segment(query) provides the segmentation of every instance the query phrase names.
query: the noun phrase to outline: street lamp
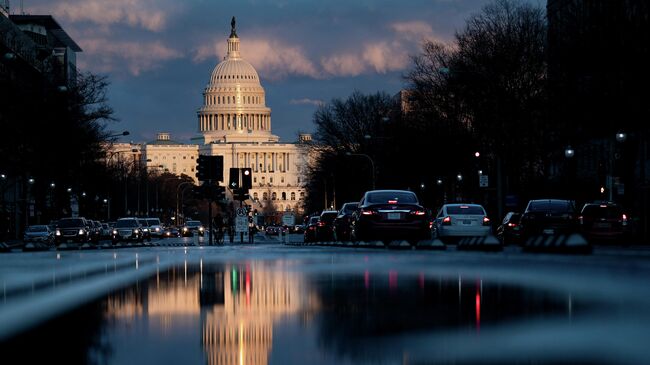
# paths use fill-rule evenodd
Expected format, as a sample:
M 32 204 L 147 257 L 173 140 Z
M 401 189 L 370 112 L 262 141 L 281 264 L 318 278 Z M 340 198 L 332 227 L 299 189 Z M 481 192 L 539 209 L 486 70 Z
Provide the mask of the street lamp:
M 565 157 L 570 158 L 574 157 L 575 153 L 575 151 L 571 146 L 567 146 L 564 152 L 565 156 Z
M 371 178 L 372 184 L 372 190 L 375 190 L 375 170 L 374 163 L 371 157 L 366 154 L 346 152 L 346 155 L 349 156 L 361 156 L 366 157 L 370 162 L 371 166 L 372 180 Z

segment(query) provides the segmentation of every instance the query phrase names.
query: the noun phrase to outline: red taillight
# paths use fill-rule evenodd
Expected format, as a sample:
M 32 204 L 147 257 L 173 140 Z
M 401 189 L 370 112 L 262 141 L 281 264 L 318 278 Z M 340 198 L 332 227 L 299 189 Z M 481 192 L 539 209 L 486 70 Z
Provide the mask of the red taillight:
M 325 222 L 318 222 L 318 226 L 323 227 L 321 226 L 325 226 Z
M 409 213 L 413 215 L 422 216 L 426 214 L 426 212 L 425 211 L 417 210 L 413 211 L 412 211 Z
M 626 214 L 622 214 L 622 221 L 626 222 L 628 219 L 627 215 Z
M 483 218 L 483 225 L 489 225 L 490 223 L 490 219 L 486 216 L 484 217 Z
M 430 221 L 429 224 L 429 229 L 432 229 L 433 225 L 433 221 Z
M 391 204 L 396 204 L 399 202 L 396 200 L 389 200 L 388 203 Z
M 515 227 L 518 225 L 515 223 L 510 222 L 506 225 L 509 227 Z
M 449 216 L 447 216 L 443 218 L 442 223 L 444 225 L 451 225 L 451 217 Z
M 376 214 L 376 212 L 372 210 L 361 210 L 361 214 L 364 215 L 372 215 Z

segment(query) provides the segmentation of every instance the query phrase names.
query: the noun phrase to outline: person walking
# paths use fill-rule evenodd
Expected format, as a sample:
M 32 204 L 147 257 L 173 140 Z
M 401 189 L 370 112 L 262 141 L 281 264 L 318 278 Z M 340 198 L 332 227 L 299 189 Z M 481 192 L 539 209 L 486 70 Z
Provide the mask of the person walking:
M 249 244 L 254 244 L 254 236 L 257 231 L 257 230 L 252 217 L 249 217 L 248 228 Z

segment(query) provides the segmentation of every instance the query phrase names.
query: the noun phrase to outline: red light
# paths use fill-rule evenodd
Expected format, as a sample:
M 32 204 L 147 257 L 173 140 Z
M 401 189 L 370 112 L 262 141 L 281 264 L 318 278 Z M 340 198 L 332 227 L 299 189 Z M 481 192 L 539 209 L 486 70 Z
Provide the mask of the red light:
M 515 223 L 511 223 L 511 222 L 506 225 L 509 227 L 515 227 L 518 225 Z
M 321 226 L 325 226 L 325 223 L 324 222 L 320 222 L 319 221 L 318 226 L 323 227 Z
M 622 216 L 622 220 L 625 221 L 627 221 L 628 218 L 626 214 L 623 214 Z
M 451 217 L 449 216 L 447 216 L 443 218 L 442 223 L 446 225 L 450 225 L 451 223 Z
M 391 204 L 396 204 L 399 202 L 396 200 L 389 200 L 388 203 Z
M 425 211 L 417 210 L 413 211 L 411 211 L 410 214 L 421 216 L 425 215 L 426 213 Z
M 465 209 L 469 208 L 469 206 L 463 205 L 460 206 L 461 209 Z
M 363 215 L 371 215 L 375 214 L 375 212 L 371 210 L 362 210 L 361 213 Z
M 605 204 L 598 205 L 602 208 L 607 208 L 607 205 L 606 204 Z
M 483 223 L 489 223 L 490 221 L 490 219 L 486 216 L 487 217 L 483 217 Z

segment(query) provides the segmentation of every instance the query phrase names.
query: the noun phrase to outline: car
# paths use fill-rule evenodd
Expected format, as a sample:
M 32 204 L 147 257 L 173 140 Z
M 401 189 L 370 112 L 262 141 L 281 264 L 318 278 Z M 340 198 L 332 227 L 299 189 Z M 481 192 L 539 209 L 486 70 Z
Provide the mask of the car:
M 294 227 L 292 227 L 291 232 L 292 233 L 300 234 L 304 233 L 304 225 L 294 225 Z
M 307 222 L 307 226 L 304 232 L 304 242 L 315 242 L 316 240 L 316 228 L 319 222 L 320 218 L 320 216 L 313 216 L 309 218 Z
M 278 226 L 267 226 L 265 229 L 265 234 L 270 236 L 275 235 L 280 235 L 281 233 L 282 227 Z
M 150 233 L 151 237 L 155 237 L 160 238 L 163 236 L 164 231 L 161 224 L 160 219 L 156 218 L 144 218 L 141 220 L 145 220 L 148 224 L 148 226 Z
M 571 200 L 559 199 L 535 199 L 529 201 L 526 208 L 521 217 L 520 222 L 522 238 L 524 240 L 532 236 L 569 234 L 578 232 L 579 227 L 578 222 L 578 215 L 575 207 L 575 203 Z
M 588 240 L 595 241 L 614 241 L 627 238 L 631 233 L 631 220 L 620 205 L 613 202 L 593 202 L 584 204 L 578 217 L 580 231 Z
M 491 233 L 491 222 L 483 206 L 479 204 L 465 203 L 452 203 L 450 204 L 444 204 L 439 210 L 432 224 L 433 236 L 442 239 L 469 237 L 486 236 Z
M 373 239 L 378 239 L 385 242 L 390 240 L 401 239 L 407 240 L 413 243 L 419 240 L 431 238 L 431 234 L 428 211 L 421 205 L 415 193 L 407 190 L 372 190 L 366 192 L 360 200 L 358 208 L 352 215 L 350 236 L 352 241 L 365 241 Z
M 90 231 L 89 237 L 90 241 L 96 243 L 100 241 L 101 237 L 101 232 L 102 228 L 100 222 L 95 220 L 88 220 L 89 226 L 89 233 Z
M 143 242 L 144 238 L 141 224 L 137 218 L 119 218 L 116 222 L 112 232 L 112 239 L 113 245 L 121 241 Z
M 346 241 L 350 239 L 350 220 L 353 214 L 358 208 L 358 202 L 347 202 L 349 203 L 344 203 L 333 222 L 334 228 L 334 241 Z
M 149 223 L 146 218 L 145 218 L 140 217 L 136 218 L 141 227 L 142 231 L 143 239 L 148 241 L 149 242 L 151 241 L 152 235 L 151 228 Z
M 34 225 L 27 227 L 24 233 L 23 239 L 25 243 L 32 242 L 40 242 L 48 244 L 52 244 L 54 241 L 54 233 L 48 225 Z
M 58 220 L 55 232 L 55 243 L 58 244 L 69 242 L 80 243 L 88 242 L 90 239 L 90 225 L 84 217 L 78 217 L 74 218 L 70 217 L 68 218 L 62 218 Z
M 330 241 L 334 240 L 334 221 L 338 214 L 338 211 L 334 210 L 325 210 L 321 212 L 319 221 L 316 227 L 316 241 Z
M 188 220 L 182 230 L 182 236 L 185 237 L 190 237 L 194 235 L 194 233 L 204 237 L 205 229 L 201 221 L 195 220 Z
M 508 212 L 504 217 L 501 223 L 496 229 L 496 234 L 497 238 L 501 241 L 503 245 L 513 244 L 517 244 L 521 243 L 521 230 L 520 223 L 521 213 L 515 212 Z
M 176 227 L 167 227 L 166 229 L 165 227 L 162 237 L 164 238 L 181 237 L 180 230 Z

